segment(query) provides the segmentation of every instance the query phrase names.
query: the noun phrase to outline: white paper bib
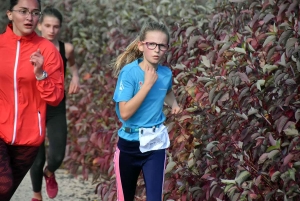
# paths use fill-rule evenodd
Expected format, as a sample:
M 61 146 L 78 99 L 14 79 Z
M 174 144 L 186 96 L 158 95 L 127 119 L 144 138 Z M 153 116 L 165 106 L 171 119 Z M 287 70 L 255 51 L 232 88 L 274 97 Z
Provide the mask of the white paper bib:
M 154 129 L 152 128 L 139 128 L 140 151 L 143 153 L 149 151 L 155 150 L 164 149 L 168 148 L 170 145 L 169 135 L 168 134 L 167 127 L 166 127 L 162 124 L 160 125 Z

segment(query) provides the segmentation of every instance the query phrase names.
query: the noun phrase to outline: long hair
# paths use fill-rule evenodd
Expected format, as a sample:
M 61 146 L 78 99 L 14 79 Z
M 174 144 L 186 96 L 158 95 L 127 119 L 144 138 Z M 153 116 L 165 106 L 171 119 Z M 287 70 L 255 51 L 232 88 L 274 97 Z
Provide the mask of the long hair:
M 128 45 L 124 52 L 119 55 L 113 64 L 113 75 L 114 77 L 118 77 L 120 70 L 127 64 L 143 56 L 143 52 L 141 52 L 138 48 L 138 42 L 140 41 L 144 41 L 146 37 L 146 34 L 151 31 L 160 31 L 166 34 L 168 39 L 168 44 L 169 42 L 169 38 L 170 38 L 168 29 L 167 28 L 163 23 L 155 22 L 156 21 L 152 21 L 150 22 L 146 22 L 143 26 L 138 37 Z

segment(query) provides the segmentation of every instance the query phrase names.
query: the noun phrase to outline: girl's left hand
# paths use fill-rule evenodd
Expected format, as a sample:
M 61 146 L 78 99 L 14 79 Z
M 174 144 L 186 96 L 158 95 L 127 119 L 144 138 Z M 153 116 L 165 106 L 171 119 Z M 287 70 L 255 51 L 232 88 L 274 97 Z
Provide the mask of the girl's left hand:
M 75 76 L 72 76 L 72 80 L 71 80 L 68 93 L 70 94 L 74 94 L 78 93 L 80 88 L 79 77 Z
M 39 49 L 37 51 L 31 54 L 30 59 L 31 64 L 34 66 L 34 73 L 36 77 L 41 77 L 43 73 L 43 68 L 44 58 Z
M 171 113 L 173 114 L 177 114 L 181 112 L 183 110 L 177 105 L 175 106 L 173 106 L 172 109 Z

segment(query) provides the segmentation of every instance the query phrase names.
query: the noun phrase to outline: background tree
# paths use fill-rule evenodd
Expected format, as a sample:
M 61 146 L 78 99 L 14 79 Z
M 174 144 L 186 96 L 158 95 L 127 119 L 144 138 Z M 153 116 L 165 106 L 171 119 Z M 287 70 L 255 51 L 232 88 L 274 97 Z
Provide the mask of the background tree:
M 7 0 L 3 1 L 2 2 L 0 5 L 0 16 L 1 14 L 0 19 L 0 33 L 2 33 L 5 29 L 6 24 L 8 23 L 8 19 L 6 15 L 6 10 L 8 9 L 9 5 L 9 1 Z

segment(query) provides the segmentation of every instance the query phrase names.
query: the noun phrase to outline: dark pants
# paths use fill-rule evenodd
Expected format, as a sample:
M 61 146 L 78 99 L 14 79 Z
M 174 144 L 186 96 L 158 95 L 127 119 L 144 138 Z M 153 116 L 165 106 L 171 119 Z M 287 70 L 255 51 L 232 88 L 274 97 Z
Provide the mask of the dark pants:
M 47 161 L 47 168 L 49 171 L 54 173 L 61 165 L 65 155 L 66 142 L 67 138 L 67 133 L 66 112 L 61 112 L 51 115 L 47 115 L 46 123 L 47 131 L 47 136 L 49 141 L 49 145 Z M 45 143 L 43 143 L 39 148 L 38 154 L 30 170 L 30 174 L 32 183 L 33 191 L 36 192 L 40 192 L 42 187 L 43 174 L 43 170 L 46 160 L 46 154 Z
M 139 142 L 130 142 L 123 139 L 119 137 L 118 147 L 115 153 L 114 163 L 115 167 L 116 179 L 118 195 L 118 201 L 133 201 L 135 194 L 137 182 L 140 172 L 142 171 L 145 183 L 147 201 L 161 201 L 162 199 L 163 190 L 164 174 L 166 158 L 166 154 L 165 149 L 158 150 L 142 153 L 139 149 Z
M 9 201 L 28 171 L 33 163 L 35 158 L 38 151 L 38 147 L 28 146 L 21 146 L 9 145 L 5 143 L 1 138 L 0 141 L 0 201 Z

